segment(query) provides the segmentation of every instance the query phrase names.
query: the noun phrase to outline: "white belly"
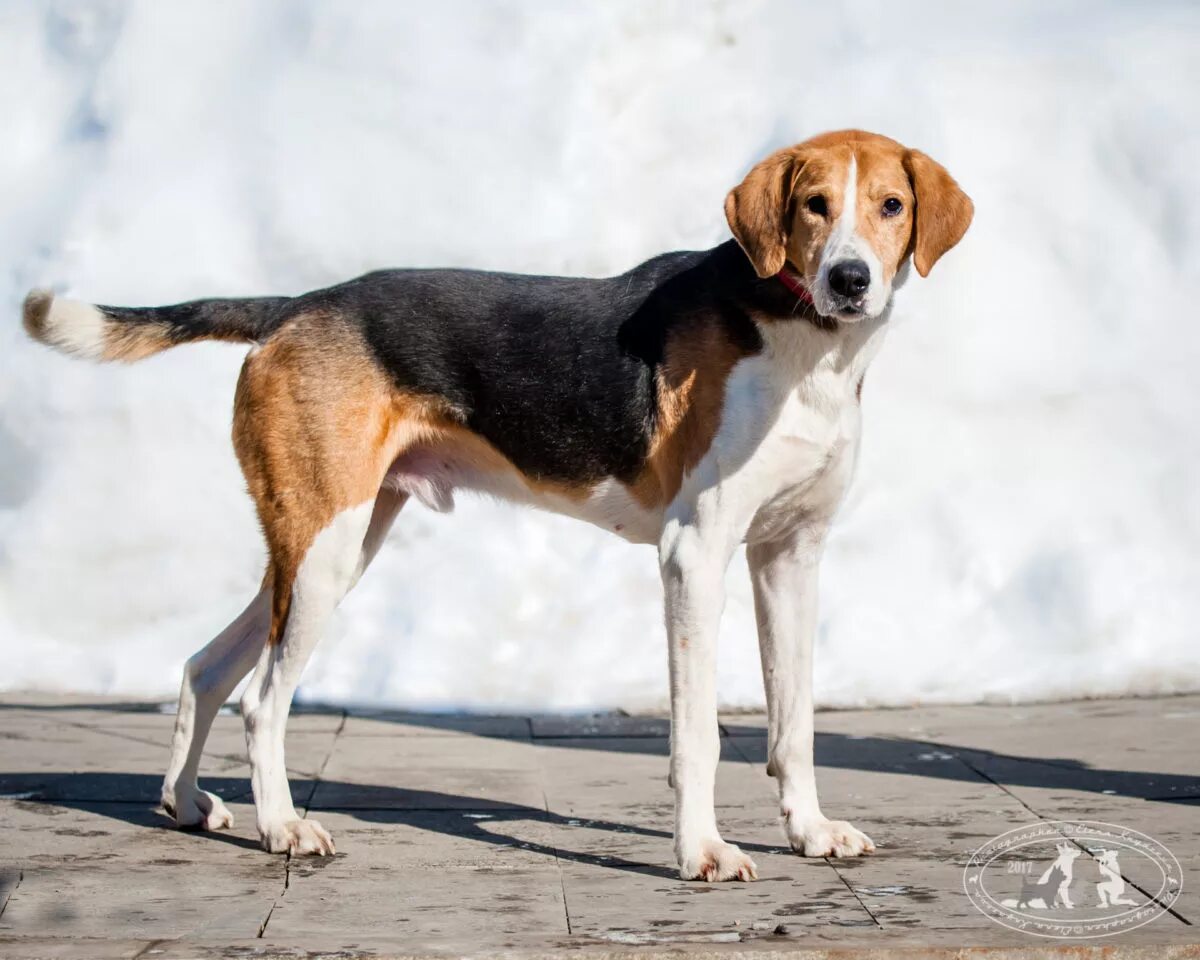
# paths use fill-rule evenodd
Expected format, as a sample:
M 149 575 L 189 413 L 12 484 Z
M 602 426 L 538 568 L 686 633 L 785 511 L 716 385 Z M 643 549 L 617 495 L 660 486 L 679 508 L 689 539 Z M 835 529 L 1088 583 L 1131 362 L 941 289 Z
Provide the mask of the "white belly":
M 631 494 L 625 485 L 611 478 L 600 482 L 584 497 L 567 496 L 530 483 L 516 470 L 482 470 L 473 459 L 454 450 L 414 452 L 399 459 L 388 474 L 388 486 L 409 494 L 431 509 L 441 512 L 453 510 L 455 492 L 474 492 L 572 517 L 586 521 L 635 543 L 657 543 L 662 522 L 662 511 L 644 507 Z
M 634 499 L 625 485 L 616 480 L 606 479 L 597 486 L 586 500 L 580 501 L 558 496 L 532 496 L 529 502 L 538 507 L 586 521 L 634 543 L 656 544 L 659 539 L 663 515 L 661 510 L 648 510 Z

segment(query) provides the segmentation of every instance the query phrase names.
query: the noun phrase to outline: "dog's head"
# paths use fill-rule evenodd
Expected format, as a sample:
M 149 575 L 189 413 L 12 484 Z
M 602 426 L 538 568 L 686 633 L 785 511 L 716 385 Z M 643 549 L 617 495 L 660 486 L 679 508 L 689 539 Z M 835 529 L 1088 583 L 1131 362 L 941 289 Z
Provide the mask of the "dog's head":
M 807 288 L 820 315 L 847 320 L 878 316 L 886 307 L 898 274 L 902 276 L 910 254 L 920 276 L 927 276 L 936 261 L 963 237 L 973 217 L 973 204 L 946 170 L 929 156 L 882 136 L 856 130 L 825 134 L 773 154 L 753 168 L 742 183 L 730 192 L 724 205 L 730 228 L 761 278 L 775 275 L 786 268 L 796 272 Z
M 1080 856 L 1082 852 L 1081 849 L 1068 841 L 1060 843 L 1056 843 L 1056 852 L 1060 858 L 1065 858 L 1072 861 Z

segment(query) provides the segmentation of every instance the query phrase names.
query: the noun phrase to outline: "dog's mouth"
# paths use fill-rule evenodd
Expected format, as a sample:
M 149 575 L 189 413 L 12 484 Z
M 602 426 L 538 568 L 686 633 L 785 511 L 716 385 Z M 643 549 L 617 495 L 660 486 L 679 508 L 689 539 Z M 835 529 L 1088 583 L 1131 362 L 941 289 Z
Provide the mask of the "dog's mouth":
M 862 320 L 869 316 L 865 297 L 850 299 L 836 297 L 818 306 L 818 312 L 830 319 L 851 322 Z
M 860 294 L 849 296 L 838 293 L 829 288 L 827 284 L 819 280 L 808 286 L 813 293 L 813 306 L 820 315 L 828 319 L 849 322 L 859 321 L 870 317 L 868 298 L 868 291 L 864 291 Z

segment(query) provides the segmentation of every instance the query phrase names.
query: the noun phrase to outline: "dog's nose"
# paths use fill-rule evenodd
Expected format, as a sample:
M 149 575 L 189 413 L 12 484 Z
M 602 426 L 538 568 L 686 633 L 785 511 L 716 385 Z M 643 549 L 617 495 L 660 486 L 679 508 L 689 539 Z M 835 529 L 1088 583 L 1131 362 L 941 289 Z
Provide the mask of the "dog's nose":
M 870 284 L 870 272 L 867 265 L 863 260 L 841 260 L 832 266 L 829 272 L 829 285 L 836 294 L 846 297 L 856 297 L 862 294 Z

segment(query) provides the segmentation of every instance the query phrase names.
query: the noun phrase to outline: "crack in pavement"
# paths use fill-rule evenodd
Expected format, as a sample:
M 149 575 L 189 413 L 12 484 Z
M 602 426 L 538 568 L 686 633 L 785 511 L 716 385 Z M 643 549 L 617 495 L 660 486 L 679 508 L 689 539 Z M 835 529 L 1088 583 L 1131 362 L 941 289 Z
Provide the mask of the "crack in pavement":
M 13 886 L 5 891 L 4 899 L 0 906 L 0 918 L 2 918 L 7 907 L 12 897 L 23 881 L 23 870 L 19 868 L 16 872 L 16 881 Z
M 556 868 L 558 872 L 563 901 L 564 915 L 568 936 L 573 933 L 568 901 L 565 886 L 565 877 L 562 866 L 557 845 L 551 840 L 549 844 L 554 856 Z M 548 817 L 552 816 L 549 806 L 547 792 L 542 787 L 543 805 Z
M 133 956 L 132 960 L 139 960 L 147 955 L 152 951 L 157 952 L 162 952 L 157 948 L 176 942 L 171 939 L 156 939 L 148 942 Z
M 329 750 L 313 776 L 311 785 L 307 795 L 300 805 L 306 819 L 311 811 L 311 805 L 317 789 L 338 745 L 341 736 L 347 724 L 348 716 L 347 711 L 342 711 L 339 725 L 334 731 Z M 272 905 L 259 928 L 256 938 L 262 939 L 277 906 L 290 888 L 293 855 L 290 851 L 286 854 L 283 889 Z
M 878 918 L 870 909 L 846 876 L 841 872 L 831 858 L 825 856 L 824 861 L 830 866 L 834 873 L 854 897 L 861 907 L 867 914 L 877 927 L 883 928 L 883 925 Z

